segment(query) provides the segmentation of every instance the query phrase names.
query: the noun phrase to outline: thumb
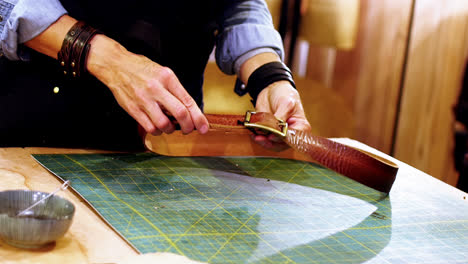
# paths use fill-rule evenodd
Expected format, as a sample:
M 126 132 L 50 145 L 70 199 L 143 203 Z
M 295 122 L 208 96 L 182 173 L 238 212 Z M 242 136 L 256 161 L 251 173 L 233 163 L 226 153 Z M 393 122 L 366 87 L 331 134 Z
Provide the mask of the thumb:
M 295 101 L 290 99 L 286 99 L 279 103 L 277 108 L 274 113 L 275 117 L 282 120 L 287 122 L 289 117 L 291 117 L 294 112 L 295 108 Z

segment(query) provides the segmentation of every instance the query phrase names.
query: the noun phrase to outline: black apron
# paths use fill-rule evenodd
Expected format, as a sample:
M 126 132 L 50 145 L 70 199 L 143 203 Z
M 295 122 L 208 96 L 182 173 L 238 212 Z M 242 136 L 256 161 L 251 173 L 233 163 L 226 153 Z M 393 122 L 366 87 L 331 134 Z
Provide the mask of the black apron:
M 0 147 L 15 146 L 33 146 L 95 148 L 128 150 L 142 148 L 142 141 L 137 132 L 137 124 L 117 103 L 109 89 L 92 76 L 86 76 L 78 80 L 71 80 L 64 77 L 56 60 L 32 51 L 30 62 L 9 61 L 0 57 Z M 169 67 L 175 72 L 182 84 L 202 109 L 202 95 L 203 73 L 210 53 L 213 48 L 215 40 L 215 32 L 218 26 L 216 16 L 222 13 L 220 7 L 222 1 L 211 0 L 207 1 L 179 0 L 162 1 L 82 0 L 61 0 L 62 4 L 72 17 L 86 22 L 122 44 L 130 51 L 144 55 L 161 65 Z M 59 87 L 59 93 L 54 93 L 54 87 Z

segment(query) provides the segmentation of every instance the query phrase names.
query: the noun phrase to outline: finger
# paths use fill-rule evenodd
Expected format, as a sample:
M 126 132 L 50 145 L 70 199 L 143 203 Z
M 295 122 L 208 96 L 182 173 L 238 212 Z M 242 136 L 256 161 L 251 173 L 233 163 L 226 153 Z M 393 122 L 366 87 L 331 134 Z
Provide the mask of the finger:
M 193 131 L 194 125 L 188 110 L 180 101 L 167 91 L 162 92 L 166 94 L 160 98 L 164 98 L 164 100 L 159 100 L 159 102 L 162 106 L 164 108 L 175 118 L 180 126 L 181 130 L 185 135 Z
M 160 135 L 161 131 L 153 124 L 148 116 L 142 111 L 136 110 L 130 111 L 131 110 L 127 111 L 140 125 L 145 131 L 147 133 L 155 135 Z
M 280 137 L 274 134 L 269 134 L 271 135 L 268 135 L 267 139 L 273 143 L 273 148 L 271 148 L 275 151 L 281 151 L 286 149 L 289 148 L 289 145 L 284 142 L 283 138 Z
M 288 99 L 282 100 L 280 102 L 278 107 L 274 113 L 275 117 L 284 121 L 287 121 L 290 116 L 295 112 L 295 109 L 297 105 L 295 100 L 290 98 L 286 98 Z
M 152 133 L 150 133 L 154 136 L 158 136 L 162 134 L 162 131 L 158 129 L 157 129 Z
M 274 134 L 269 134 L 267 138 L 269 140 L 276 143 L 280 143 L 283 142 L 283 139 L 280 137 Z
M 308 131 L 312 130 L 310 124 L 305 117 L 300 118 L 296 117 L 292 117 L 287 120 L 289 128 L 297 130 Z
M 252 135 L 251 137 L 255 142 L 263 147 L 269 149 L 267 148 L 272 148 L 273 146 L 272 142 L 268 140 L 266 136 L 262 135 Z
M 253 135 L 252 138 L 254 141 L 263 147 L 271 151 L 280 152 L 290 147 L 285 143 L 281 141 L 282 142 L 274 142 L 269 139 L 270 136 L 273 136 L 271 135 L 267 136 L 261 135 Z
M 169 119 L 163 112 L 157 102 L 153 101 L 147 101 L 145 104 L 145 110 L 151 121 L 155 126 L 157 130 L 161 130 L 160 131 L 168 134 L 172 133 L 175 129 L 174 125 L 172 123 Z M 158 134 L 162 134 L 155 130 L 153 133 Z
M 255 106 L 255 110 L 258 112 L 271 112 L 271 110 L 269 104 L 264 102 L 259 98 L 258 97 L 257 102 Z
M 201 134 L 205 134 L 208 130 L 208 121 L 194 100 L 180 83 L 175 75 L 171 75 L 168 80 L 168 91 L 180 101 L 184 107 L 188 110 L 190 119 L 193 124 L 196 128 Z M 188 132 L 190 132 L 194 129 L 192 129 Z

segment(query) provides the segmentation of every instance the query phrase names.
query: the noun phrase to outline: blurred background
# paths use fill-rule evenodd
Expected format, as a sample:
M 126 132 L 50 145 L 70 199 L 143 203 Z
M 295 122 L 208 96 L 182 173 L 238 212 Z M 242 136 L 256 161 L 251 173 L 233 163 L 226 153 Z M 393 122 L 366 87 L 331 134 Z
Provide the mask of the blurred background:
M 267 0 L 276 27 L 282 35 L 286 51 L 285 61 L 292 70 L 309 120 L 315 134 L 327 137 L 349 137 L 369 145 L 429 174 L 443 181 L 466 191 L 468 179 L 467 135 L 465 128 L 468 124 L 468 91 L 463 94 L 463 86 L 468 90 L 468 80 L 463 84 L 468 57 L 468 1 L 462 0 Z M 242 113 L 253 108 L 247 96 L 239 97 L 233 94 L 235 77 L 223 75 L 217 68 L 214 62 L 210 62 L 206 70 L 205 91 L 205 113 Z M 231 98 L 225 103 L 220 103 L 221 98 Z

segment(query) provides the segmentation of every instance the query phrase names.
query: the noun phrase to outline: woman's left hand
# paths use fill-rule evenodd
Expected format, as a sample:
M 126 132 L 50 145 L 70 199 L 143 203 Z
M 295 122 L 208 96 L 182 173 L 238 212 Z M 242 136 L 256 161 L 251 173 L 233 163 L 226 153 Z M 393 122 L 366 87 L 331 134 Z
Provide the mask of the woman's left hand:
M 287 81 L 280 81 L 273 83 L 261 91 L 257 99 L 256 108 L 256 112 L 269 112 L 274 114 L 276 118 L 280 119 L 287 122 L 289 128 L 297 130 L 310 131 L 311 127 L 307 119 L 306 118 L 299 94 L 295 88 Z M 284 140 L 273 134 L 267 136 L 261 135 L 253 135 L 252 137 L 254 141 L 266 148 L 275 151 L 281 151 L 288 148 L 287 144 L 282 141 Z

